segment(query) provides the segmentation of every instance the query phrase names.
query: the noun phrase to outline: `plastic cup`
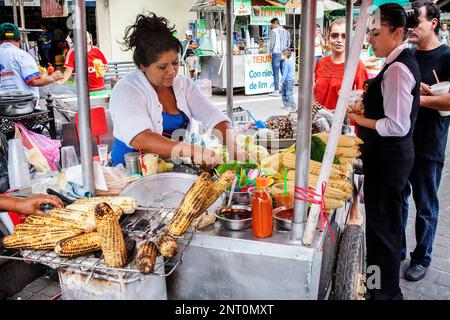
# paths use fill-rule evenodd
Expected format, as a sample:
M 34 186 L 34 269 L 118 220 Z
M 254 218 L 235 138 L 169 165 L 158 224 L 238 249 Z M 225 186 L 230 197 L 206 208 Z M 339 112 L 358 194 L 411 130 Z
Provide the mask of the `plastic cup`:
M 97 146 L 98 148 L 98 153 L 101 166 L 106 166 L 108 162 L 108 145 L 106 144 L 101 144 Z
M 284 182 L 278 183 L 272 186 L 272 193 L 275 199 L 276 207 L 279 207 L 284 206 L 289 207 L 294 205 L 294 184 L 292 181 L 288 181 L 287 186 L 287 192 L 285 195 L 284 190 Z
M 158 166 L 158 160 L 159 156 L 156 154 L 150 153 L 143 155 L 143 161 L 145 165 L 146 169 L 142 168 L 143 174 L 144 176 L 148 175 L 157 174 Z
M 76 166 L 79 164 L 77 156 L 75 150 L 74 146 L 66 146 L 61 148 L 61 167 L 63 171 L 68 168 Z
M 446 94 L 450 92 L 450 82 L 448 81 L 444 81 L 435 84 L 431 86 L 431 90 L 434 96 Z M 443 116 L 448 116 L 450 115 L 450 111 L 439 111 L 440 115 Z

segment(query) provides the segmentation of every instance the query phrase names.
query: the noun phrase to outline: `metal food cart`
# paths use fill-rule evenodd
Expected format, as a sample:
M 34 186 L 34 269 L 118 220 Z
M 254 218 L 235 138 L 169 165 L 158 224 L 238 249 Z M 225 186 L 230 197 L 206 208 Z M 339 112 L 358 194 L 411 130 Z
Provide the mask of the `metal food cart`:
M 336 210 L 330 218 L 331 228 L 336 236 L 336 242 L 331 239 L 329 231 L 320 232 L 317 228 L 320 211 L 319 205 L 312 205 L 308 215 L 307 204 L 296 199 L 291 231 L 284 231 L 275 227 L 273 237 L 266 239 L 254 238 L 250 231 L 233 232 L 224 230 L 218 223 L 203 231 L 194 231 L 186 244 L 189 250 L 167 279 L 167 298 L 172 299 L 324 299 L 332 297 L 339 299 L 361 299 L 364 269 L 364 245 L 362 229 L 359 225 L 347 225 L 349 203 L 345 208 Z M 298 117 L 296 186 L 307 188 L 308 184 L 311 127 L 312 77 L 316 0 L 302 2 L 302 30 L 312 30 L 302 36 L 299 95 L 299 103 L 302 107 Z M 316 190 L 321 195 L 321 184 L 328 179 L 344 118 L 346 106 L 356 69 L 357 62 L 373 0 L 365 0 L 363 5 L 347 63 L 342 87 Z M 80 140 L 84 184 L 89 190 L 94 191 L 90 133 L 89 104 L 87 85 L 87 70 L 80 68 L 77 79 L 80 122 Z M 150 197 L 149 187 L 155 193 L 154 186 L 149 179 L 143 179 L 126 188 L 122 194 L 135 196 L 141 206 L 151 206 L 144 201 L 161 198 L 167 190 L 158 190 L 159 194 Z M 77 65 L 86 66 L 84 0 L 78 0 L 77 5 L 80 13 L 76 18 L 80 28 L 76 29 L 77 42 L 76 55 Z M 227 108 L 231 119 L 233 109 L 232 84 L 233 67 L 231 50 L 227 50 Z M 94 264 L 85 264 L 84 268 L 91 271 L 83 280 L 87 281 L 102 268 Z M 126 287 L 126 281 L 118 279 L 121 286 L 111 287 L 111 291 Z M 117 274 L 134 272 L 126 269 L 117 270 L 111 269 Z M 227 47 L 231 49 L 232 37 L 227 33 Z M 232 20 L 232 10 L 228 10 L 227 19 L 230 26 Z M 60 262 L 56 265 L 70 267 L 71 262 Z M 227 8 L 233 8 L 233 0 L 227 0 Z M 64 271 L 60 271 L 64 291 Z M 123 295 L 115 298 L 137 298 Z M 84 286 L 78 286 L 76 290 L 84 290 Z M 139 287 L 143 290 L 153 290 L 150 285 L 147 289 Z M 42 261 L 42 257 L 37 257 L 34 261 Z M 81 297 L 74 294 L 66 297 Z M 80 268 L 80 263 L 73 265 Z M 180 186 L 178 192 L 183 192 Z

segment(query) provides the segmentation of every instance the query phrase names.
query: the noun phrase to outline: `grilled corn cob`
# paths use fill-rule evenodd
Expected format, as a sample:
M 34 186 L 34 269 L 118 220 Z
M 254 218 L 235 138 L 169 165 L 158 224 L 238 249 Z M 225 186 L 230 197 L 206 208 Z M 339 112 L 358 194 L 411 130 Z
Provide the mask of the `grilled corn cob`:
M 54 208 L 49 211 L 50 216 L 56 218 L 73 221 L 90 225 L 95 226 L 95 220 L 94 215 L 84 211 L 81 211 L 64 208 L 58 209 L 60 208 Z
M 357 146 L 363 144 L 363 140 L 355 136 L 351 136 L 341 135 L 338 142 L 338 147 L 350 147 Z M 324 142 L 327 143 L 329 138 L 329 133 L 327 132 L 322 132 L 314 135 L 318 137 Z
M 40 216 L 34 216 L 32 215 L 27 218 L 25 222 L 26 224 L 45 225 L 57 227 L 61 229 L 81 229 L 84 231 L 89 232 L 94 230 L 95 226 L 83 223 L 66 220 L 52 217 Z
M 116 215 L 110 206 L 106 203 L 99 203 L 95 209 L 95 217 L 98 234 L 99 233 L 101 241 L 101 247 L 104 256 L 105 262 L 108 267 L 121 267 L 125 265 L 127 260 L 126 247 L 125 241 Z
M 210 174 L 206 173 L 202 173 L 187 192 L 177 209 L 175 214 L 168 226 L 168 230 L 172 235 L 177 236 L 183 235 L 197 216 L 202 213 L 201 210 L 206 200 L 211 182 Z
M 82 232 L 79 230 L 61 230 L 59 231 L 47 232 L 31 234 L 19 235 L 11 235 L 4 238 L 1 241 L 6 248 L 26 249 L 43 250 L 51 250 L 55 248 L 57 242 L 63 239 L 75 236 Z
M 356 158 L 350 157 L 352 158 L 346 157 L 339 157 L 339 159 L 342 165 L 348 165 L 346 164 L 354 165 L 358 164 L 358 160 Z
M 112 206 L 118 206 L 122 209 L 124 214 L 131 214 L 136 210 L 137 206 L 137 202 L 134 198 L 130 197 L 126 197 L 118 196 L 116 197 L 106 196 L 104 197 L 98 197 L 79 199 L 74 202 L 75 205 L 89 205 L 89 207 L 105 202 Z M 67 207 L 76 207 L 71 205 Z
M 153 271 L 156 264 L 156 259 L 158 255 L 158 251 L 156 245 L 150 241 L 146 241 L 139 247 L 135 258 L 135 262 L 137 266 L 139 271 L 145 274 L 147 274 Z
M 100 240 L 100 235 L 96 232 L 91 232 L 83 234 L 58 241 L 56 245 L 54 250 L 57 255 L 61 257 L 72 257 L 86 254 L 91 253 L 97 251 L 101 249 Z
M 171 258 L 176 255 L 179 249 L 179 248 L 173 237 L 169 235 L 165 234 L 161 234 L 156 238 L 155 242 L 155 246 L 156 245 L 161 255 L 166 258 Z
M 71 229 L 66 228 L 62 228 L 57 226 L 43 225 L 38 225 L 23 223 L 16 226 L 15 227 L 13 233 L 15 235 L 21 235 L 32 234 L 48 232 L 60 231 L 71 230 L 79 231 L 80 233 L 85 231 L 80 229 L 70 228 Z
M 294 153 L 286 152 L 288 153 L 284 153 L 282 157 L 282 162 L 283 166 L 289 169 L 295 169 L 296 165 L 296 156 Z
M 202 208 L 198 213 L 197 217 L 210 207 L 220 196 L 233 181 L 236 175 L 234 171 L 228 170 L 222 174 L 217 180 L 212 183 L 209 189 L 208 195 Z
M 325 205 L 327 210 L 332 210 L 338 208 L 344 207 L 344 203 L 346 203 L 342 200 L 338 200 L 325 197 Z

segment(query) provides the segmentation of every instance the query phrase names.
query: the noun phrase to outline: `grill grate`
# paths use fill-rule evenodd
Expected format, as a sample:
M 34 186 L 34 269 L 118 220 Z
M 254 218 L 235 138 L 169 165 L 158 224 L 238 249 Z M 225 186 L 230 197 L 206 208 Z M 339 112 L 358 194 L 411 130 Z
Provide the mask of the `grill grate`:
M 110 281 L 125 283 L 130 283 L 138 280 L 145 276 L 140 273 L 133 261 L 123 268 L 111 268 L 106 266 L 102 257 L 97 257 L 93 254 L 85 256 L 70 258 L 65 258 L 57 256 L 55 252 L 51 250 L 24 250 L 18 251 L 11 255 L 5 255 L 7 250 L 0 251 L 0 259 L 18 260 L 43 264 L 55 269 L 65 269 L 68 271 L 86 275 L 90 278 L 93 277 Z M 138 246 L 140 242 L 156 237 L 157 233 L 165 227 L 172 217 L 173 209 L 157 208 L 148 208 L 145 210 L 137 210 L 134 214 L 125 216 L 121 222 L 121 226 L 126 239 L 135 240 Z M 187 251 L 201 221 L 197 225 L 193 226 L 181 237 L 174 237 L 180 248 L 179 253 L 174 257 L 156 265 L 154 270 L 151 274 L 163 277 L 167 277 L 171 275 L 182 261 Z

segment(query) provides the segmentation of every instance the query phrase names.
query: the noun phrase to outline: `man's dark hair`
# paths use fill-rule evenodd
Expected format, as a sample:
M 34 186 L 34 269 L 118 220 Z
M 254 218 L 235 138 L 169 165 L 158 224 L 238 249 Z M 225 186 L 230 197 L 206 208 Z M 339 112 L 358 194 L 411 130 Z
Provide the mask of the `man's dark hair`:
M 440 34 L 439 33 L 440 21 L 440 11 L 437 5 L 430 0 L 417 0 L 412 3 L 413 8 L 418 10 L 420 15 L 420 8 L 425 7 L 426 11 L 426 17 L 427 21 L 431 21 L 433 19 L 437 19 L 437 24 L 435 30 L 434 30 L 436 35 Z
M 273 18 L 271 21 L 271 23 L 275 23 L 279 25 L 280 23 L 278 18 Z

